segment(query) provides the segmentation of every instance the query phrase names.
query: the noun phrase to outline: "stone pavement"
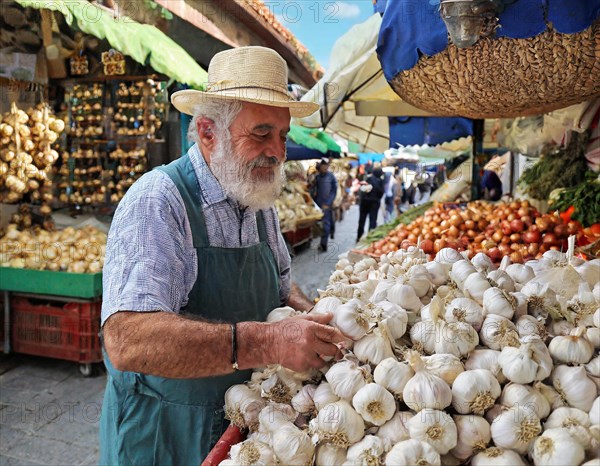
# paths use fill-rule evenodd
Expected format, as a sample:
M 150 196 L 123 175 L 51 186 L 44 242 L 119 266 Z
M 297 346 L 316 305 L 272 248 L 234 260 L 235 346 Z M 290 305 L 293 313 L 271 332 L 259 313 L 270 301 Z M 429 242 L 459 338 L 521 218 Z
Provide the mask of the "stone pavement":
M 76 363 L 38 357 L 14 354 L 6 355 L 0 353 L 0 466 L 23 465 L 92 465 L 98 462 L 98 424 L 106 378 L 101 367 L 99 376 L 86 378 L 80 374 Z M 317 296 L 316 289 L 325 287 L 339 255 L 353 247 L 358 223 L 358 206 L 353 206 L 346 214 L 344 219 L 336 224 L 335 240 L 330 240 L 327 252 L 317 252 L 318 239 L 314 239 L 311 245 L 298 252 L 292 263 L 293 278 L 312 299 Z

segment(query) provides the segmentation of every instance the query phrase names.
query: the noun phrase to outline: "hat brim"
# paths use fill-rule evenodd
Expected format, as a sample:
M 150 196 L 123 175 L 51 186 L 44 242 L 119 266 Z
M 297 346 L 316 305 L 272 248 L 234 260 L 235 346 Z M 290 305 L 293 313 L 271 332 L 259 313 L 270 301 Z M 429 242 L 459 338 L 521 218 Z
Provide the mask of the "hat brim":
M 246 88 L 242 89 L 222 90 L 215 92 L 206 92 L 195 90 L 183 90 L 175 92 L 171 97 L 171 101 L 175 108 L 181 112 L 189 115 L 193 115 L 196 108 L 201 106 L 205 102 L 231 101 L 235 100 L 240 101 L 256 103 L 269 106 L 289 108 L 291 117 L 301 118 L 309 116 L 316 112 L 320 108 L 317 103 L 296 101 L 282 93 L 277 91 L 259 88 Z

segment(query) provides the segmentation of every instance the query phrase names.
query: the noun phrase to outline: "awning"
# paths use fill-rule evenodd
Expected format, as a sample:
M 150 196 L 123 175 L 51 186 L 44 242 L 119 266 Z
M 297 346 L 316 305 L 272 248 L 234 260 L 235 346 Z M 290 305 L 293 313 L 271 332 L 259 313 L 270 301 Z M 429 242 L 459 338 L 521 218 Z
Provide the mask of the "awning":
M 292 141 L 307 148 L 315 150 L 325 154 L 329 151 L 335 152 L 339 154 L 341 152 L 341 148 L 332 137 L 319 129 L 315 129 L 307 128 L 295 125 L 291 125 L 288 135 Z
M 375 14 L 365 22 L 352 27 L 348 32 L 336 41 L 331 53 L 331 63 L 324 77 L 304 96 L 301 100 L 317 102 L 323 111 L 298 121 L 302 126 L 321 127 L 346 139 L 357 144 L 359 152 L 382 152 L 389 148 L 389 132 L 388 115 L 426 116 L 430 114 L 407 104 L 393 91 L 385 79 L 375 51 L 381 22 L 380 14 Z
M 143 65 L 148 64 L 155 70 L 179 82 L 195 88 L 203 88 L 207 80 L 207 74 L 189 54 L 175 42 L 155 27 L 151 25 L 138 23 L 129 18 L 122 16 L 115 18 L 105 9 L 84 0 L 16 0 L 21 6 L 39 9 L 47 9 L 57 11 L 63 15 L 70 26 L 74 24 L 82 31 L 101 39 L 106 39 L 112 47 Z

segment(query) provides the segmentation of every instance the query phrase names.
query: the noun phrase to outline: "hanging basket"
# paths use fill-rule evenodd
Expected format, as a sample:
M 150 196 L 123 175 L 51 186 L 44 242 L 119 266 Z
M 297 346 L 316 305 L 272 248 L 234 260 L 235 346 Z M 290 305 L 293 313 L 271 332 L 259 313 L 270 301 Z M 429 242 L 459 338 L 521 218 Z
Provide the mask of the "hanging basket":
M 396 93 L 406 102 L 437 115 L 460 116 L 475 118 L 508 118 L 540 114 L 585 101 L 600 95 L 600 20 L 581 32 L 572 34 L 561 34 L 549 28 L 543 33 L 529 39 L 483 38 L 472 47 L 460 49 L 451 44 L 442 52 L 430 57 L 423 56 L 414 67 L 395 76 L 391 84 Z

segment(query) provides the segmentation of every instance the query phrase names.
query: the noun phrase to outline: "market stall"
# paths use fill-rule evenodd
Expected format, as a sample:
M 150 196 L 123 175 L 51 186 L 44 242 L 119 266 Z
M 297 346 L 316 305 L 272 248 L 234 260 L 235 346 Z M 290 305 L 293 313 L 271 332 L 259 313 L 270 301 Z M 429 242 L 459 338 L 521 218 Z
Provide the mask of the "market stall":
M 0 228 L 0 289 L 4 291 L 4 350 L 60 358 L 78 362 L 84 375 L 92 374 L 91 364 L 102 360 L 99 337 L 103 261 L 110 216 L 129 187 L 142 175 L 156 165 L 162 163 L 169 134 L 165 127 L 168 116 L 167 86 L 170 80 L 200 87 L 207 75 L 186 52 L 154 26 L 138 23 L 127 18 L 118 24 L 105 8 L 85 2 L 34 2 L 19 0 L 5 6 L 2 27 L 14 32 L 2 54 L 3 76 L 0 81 L 3 90 L 0 151 L 0 193 L 2 216 Z M 29 35 L 20 32 L 24 24 L 32 27 Z M 88 21 L 91 13 L 96 21 Z

